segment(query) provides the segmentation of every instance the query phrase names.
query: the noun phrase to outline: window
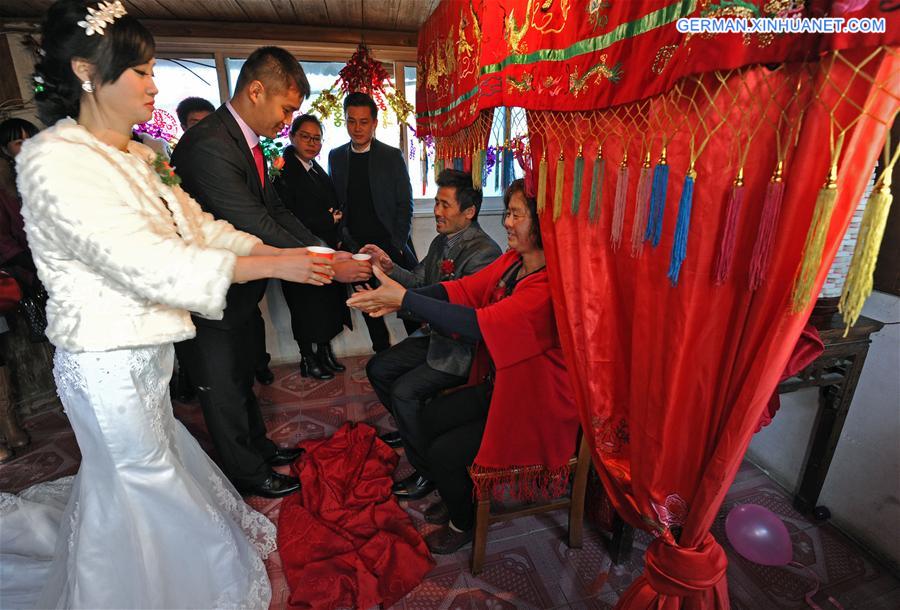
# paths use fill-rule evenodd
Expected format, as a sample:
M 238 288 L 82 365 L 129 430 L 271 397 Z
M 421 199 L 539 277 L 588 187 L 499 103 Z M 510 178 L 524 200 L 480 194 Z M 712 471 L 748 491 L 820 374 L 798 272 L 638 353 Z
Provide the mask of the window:
M 180 101 L 187 97 L 195 96 L 206 99 L 212 103 L 215 108 L 221 104 L 218 86 L 216 66 L 214 58 L 158 58 L 154 71 L 155 75 L 154 80 L 159 91 L 156 97 L 156 107 L 165 111 L 173 116 L 177 125 L 176 108 Z M 176 134 L 180 137 L 182 130 L 178 124 Z

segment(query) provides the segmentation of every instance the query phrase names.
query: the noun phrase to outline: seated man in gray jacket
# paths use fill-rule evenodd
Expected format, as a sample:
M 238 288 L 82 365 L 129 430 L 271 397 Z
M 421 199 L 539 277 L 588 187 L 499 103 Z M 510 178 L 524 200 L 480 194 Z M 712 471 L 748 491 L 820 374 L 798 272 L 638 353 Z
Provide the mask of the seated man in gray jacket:
M 407 457 L 416 470 L 412 475 L 394 484 L 394 494 L 401 498 L 414 499 L 424 496 L 434 489 L 424 457 L 426 440 L 417 415 L 422 404 L 443 390 L 466 383 L 476 348 L 442 335 L 425 326 L 416 331 L 400 343 L 375 355 L 367 365 L 368 377 L 380 400 L 393 415 L 400 432 L 381 437 L 393 447 L 404 445 Z M 438 187 L 434 210 L 438 235 L 432 242 L 424 259 L 411 272 L 394 264 L 390 257 L 377 246 L 367 244 L 359 251 L 373 255 L 373 263 L 379 264 L 390 277 L 410 289 L 470 275 L 484 268 L 500 256 L 501 248 L 482 230 L 477 221 L 482 199 L 482 192 L 473 188 L 470 174 L 446 168 L 436 179 Z

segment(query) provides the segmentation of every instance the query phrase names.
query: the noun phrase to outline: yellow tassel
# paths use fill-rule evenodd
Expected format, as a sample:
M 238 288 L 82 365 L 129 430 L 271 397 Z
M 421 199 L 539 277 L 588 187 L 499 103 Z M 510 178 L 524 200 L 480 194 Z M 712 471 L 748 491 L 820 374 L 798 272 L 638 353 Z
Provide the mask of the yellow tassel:
M 873 276 L 876 262 L 883 237 L 893 197 L 890 190 L 890 172 L 887 172 L 880 184 L 876 185 L 867 202 L 850 266 L 839 304 L 839 308 L 846 326 L 845 337 L 851 326 L 856 323 L 865 302 L 873 290 Z
M 554 197 L 553 218 L 554 222 L 560 217 L 562 209 L 563 190 L 564 184 L 563 180 L 564 176 L 564 159 L 561 152 L 556 165 L 555 188 Z
M 836 175 L 836 167 L 833 166 L 828 179 L 818 194 L 811 224 L 808 231 L 801 261 L 793 287 L 791 311 L 795 313 L 802 311 L 810 301 L 812 289 L 821 263 L 826 237 L 837 196 Z
M 483 149 L 478 149 L 473 153 L 472 172 L 473 187 L 477 190 L 482 190 L 482 181 L 485 153 Z
M 546 197 L 547 177 L 548 165 L 545 157 L 542 157 L 539 166 L 538 180 L 537 207 L 538 213 L 542 213 L 544 211 L 546 204 Z

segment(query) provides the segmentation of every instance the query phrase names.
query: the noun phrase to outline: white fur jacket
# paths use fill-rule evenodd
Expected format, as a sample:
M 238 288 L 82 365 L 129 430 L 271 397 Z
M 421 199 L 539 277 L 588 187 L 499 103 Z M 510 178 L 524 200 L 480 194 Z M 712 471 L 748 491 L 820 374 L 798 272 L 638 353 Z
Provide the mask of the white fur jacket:
M 260 240 L 204 213 L 196 202 L 178 187 L 165 186 L 152 164 L 156 153 L 140 143 L 130 141 L 127 153 L 102 143 L 72 119 L 64 119 L 26 142 L 16 160 L 25 228 L 39 276 L 49 294 L 47 336 L 53 344 L 70 352 L 103 351 L 181 341 L 196 334 L 188 311 L 212 318 L 222 317 L 237 255 L 247 255 Z

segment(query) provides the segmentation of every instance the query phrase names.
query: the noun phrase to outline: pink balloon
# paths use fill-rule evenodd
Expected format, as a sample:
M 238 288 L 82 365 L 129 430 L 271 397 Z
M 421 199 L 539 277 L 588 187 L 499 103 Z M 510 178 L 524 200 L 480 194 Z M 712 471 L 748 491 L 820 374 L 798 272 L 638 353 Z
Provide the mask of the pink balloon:
M 735 506 L 728 514 L 725 525 L 727 538 L 738 553 L 750 561 L 763 565 L 780 566 L 788 564 L 792 559 L 792 542 L 785 524 L 771 510 L 759 505 L 748 504 Z

